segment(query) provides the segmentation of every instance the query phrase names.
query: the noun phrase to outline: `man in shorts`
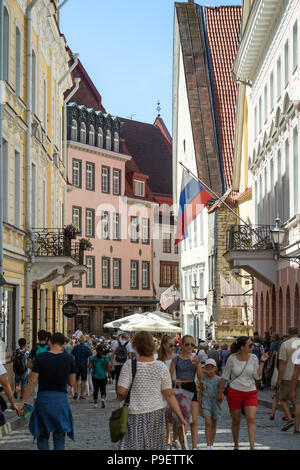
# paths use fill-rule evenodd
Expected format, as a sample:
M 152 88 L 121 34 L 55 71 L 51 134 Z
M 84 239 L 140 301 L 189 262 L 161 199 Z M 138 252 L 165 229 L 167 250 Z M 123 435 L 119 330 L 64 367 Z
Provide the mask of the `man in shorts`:
M 282 427 L 281 431 L 286 431 L 295 424 L 292 418 L 289 405 L 291 387 L 294 370 L 294 361 L 300 346 L 300 340 L 297 327 L 288 327 L 288 339 L 281 344 L 279 355 L 279 366 L 278 377 L 276 387 L 279 391 L 279 399 L 284 413 L 288 418 L 287 423 Z M 299 406 L 297 411 L 295 407 L 295 415 L 296 423 L 300 421 L 300 406 Z M 299 405 L 300 405 L 300 385 L 297 385 L 296 394 L 296 404 L 299 399 Z M 299 416 L 296 416 L 297 412 Z
M 77 399 L 78 395 L 79 383 L 79 379 L 81 379 L 81 388 L 80 399 L 85 399 L 86 384 L 88 371 L 88 360 L 92 353 L 89 347 L 85 343 L 86 338 L 82 335 L 79 339 L 79 344 L 73 348 L 71 353 L 74 357 L 76 365 L 76 375 L 75 392 L 73 398 Z
M 299 379 L 300 371 L 300 349 L 298 349 L 296 353 L 296 356 L 293 362 L 294 362 L 294 370 L 291 382 L 290 399 L 294 406 L 295 410 L 295 423 L 294 434 L 300 434 L 299 426 L 300 424 L 300 383 Z

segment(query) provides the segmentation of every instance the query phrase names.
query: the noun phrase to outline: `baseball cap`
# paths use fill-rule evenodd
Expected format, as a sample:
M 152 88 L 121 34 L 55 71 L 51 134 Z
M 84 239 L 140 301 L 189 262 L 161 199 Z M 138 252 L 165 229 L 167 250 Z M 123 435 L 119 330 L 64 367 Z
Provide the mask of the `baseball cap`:
M 213 365 L 215 367 L 217 366 L 216 361 L 214 359 L 210 358 L 206 360 L 205 365 L 205 366 L 208 365 Z

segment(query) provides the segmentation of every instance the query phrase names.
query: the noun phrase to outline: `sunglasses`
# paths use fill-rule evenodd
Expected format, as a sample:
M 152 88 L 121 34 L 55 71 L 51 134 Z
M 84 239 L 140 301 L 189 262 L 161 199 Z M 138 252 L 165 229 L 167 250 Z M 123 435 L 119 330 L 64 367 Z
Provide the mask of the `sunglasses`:
M 185 347 L 191 347 L 189 346 L 194 347 L 196 346 L 192 343 L 186 343 L 182 346 Z

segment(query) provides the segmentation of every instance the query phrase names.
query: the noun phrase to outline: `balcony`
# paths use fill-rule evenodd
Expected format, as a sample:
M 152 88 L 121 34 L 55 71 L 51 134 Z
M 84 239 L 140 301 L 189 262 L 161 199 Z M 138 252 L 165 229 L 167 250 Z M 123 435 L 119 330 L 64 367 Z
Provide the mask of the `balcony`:
M 31 274 L 32 282 L 42 283 L 52 281 L 54 285 L 65 285 L 85 273 L 87 269 L 83 264 L 83 260 L 84 248 L 74 238 L 63 229 L 33 229 L 32 236 L 27 245 L 27 252 L 32 258 L 33 264 L 31 268 Z
M 242 268 L 257 279 L 269 286 L 271 286 L 276 283 L 277 264 L 275 258 L 274 246 L 272 241 L 271 230 L 274 226 L 261 225 L 263 226 L 252 226 L 234 225 L 227 233 L 227 250 L 224 256 L 229 264 L 231 269 L 238 268 Z

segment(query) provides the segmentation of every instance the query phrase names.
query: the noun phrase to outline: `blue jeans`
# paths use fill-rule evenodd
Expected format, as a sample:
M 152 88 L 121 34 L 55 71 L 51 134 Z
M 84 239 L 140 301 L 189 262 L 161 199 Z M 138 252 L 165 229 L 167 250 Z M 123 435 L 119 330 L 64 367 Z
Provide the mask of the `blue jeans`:
M 53 432 L 53 436 L 54 450 L 65 450 L 65 433 L 63 432 Z M 37 439 L 37 442 L 38 450 L 49 450 L 49 439 L 50 435 L 48 434 L 42 434 L 44 435 L 40 435 Z

